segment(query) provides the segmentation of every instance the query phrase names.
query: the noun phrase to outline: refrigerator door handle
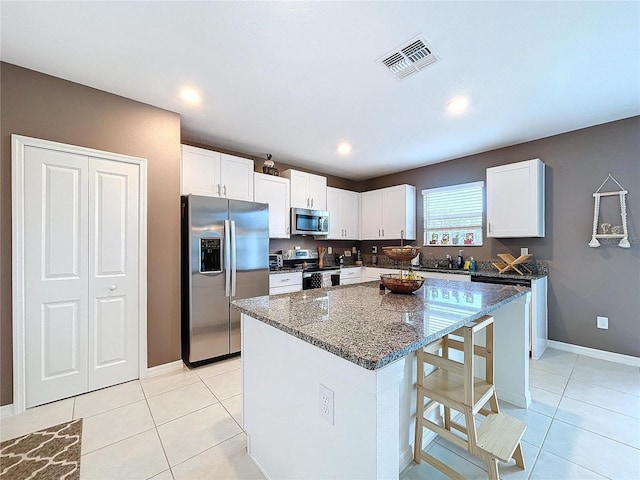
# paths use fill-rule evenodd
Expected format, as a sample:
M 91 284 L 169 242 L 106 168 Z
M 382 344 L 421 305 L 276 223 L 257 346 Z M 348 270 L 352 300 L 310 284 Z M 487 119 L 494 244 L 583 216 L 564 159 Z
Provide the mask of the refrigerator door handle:
M 229 220 L 224 220 L 224 259 L 225 281 L 225 297 L 229 297 L 231 292 L 230 293 L 231 279 L 231 228 Z
M 235 297 L 236 293 L 236 280 L 237 276 L 236 267 L 236 224 L 234 220 L 230 220 L 231 228 L 231 247 L 230 251 L 231 255 L 231 297 Z

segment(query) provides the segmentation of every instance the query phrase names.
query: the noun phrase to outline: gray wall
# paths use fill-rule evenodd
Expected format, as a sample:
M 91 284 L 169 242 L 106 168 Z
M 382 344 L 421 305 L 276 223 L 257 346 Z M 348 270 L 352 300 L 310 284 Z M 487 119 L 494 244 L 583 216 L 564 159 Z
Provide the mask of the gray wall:
M 498 253 L 509 252 L 518 257 L 521 247 L 528 247 L 535 259 L 547 261 L 550 265 L 548 302 L 549 314 L 549 339 L 627 355 L 640 356 L 640 255 L 639 232 L 640 206 L 640 116 L 626 119 L 492 151 L 360 182 L 357 189 L 363 191 L 405 183 L 417 186 L 418 240 L 422 245 L 422 189 L 485 180 L 485 168 L 539 157 L 546 165 L 546 237 L 539 239 L 485 239 L 482 247 L 465 247 L 464 255 L 483 260 L 496 259 Z M 596 249 L 586 246 L 591 238 L 594 202 L 592 194 L 610 172 L 629 192 L 627 197 L 630 249 L 618 248 L 617 241 L 606 243 Z M 602 210 L 601 220 L 614 224 L 621 224 L 617 202 L 612 196 Z M 435 258 L 442 258 L 448 253 L 457 256 L 457 247 L 422 247 L 423 254 L 433 253 Z M 609 316 L 609 330 L 596 330 L 596 315 Z M 363 252 L 370 253 L 370 247 L 376 242 L 362 242 Z M 513 198 L 513 208 L 518 209 L 518 198 Z

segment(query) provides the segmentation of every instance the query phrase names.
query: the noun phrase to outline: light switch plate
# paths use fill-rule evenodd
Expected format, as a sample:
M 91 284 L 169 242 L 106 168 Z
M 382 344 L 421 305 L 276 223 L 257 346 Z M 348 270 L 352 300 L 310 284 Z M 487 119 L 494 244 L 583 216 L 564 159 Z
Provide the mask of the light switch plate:
M 521 248 L 521 255 L 527 255 L 529 253 L 528 248 L 524 247 L 526 248 Z

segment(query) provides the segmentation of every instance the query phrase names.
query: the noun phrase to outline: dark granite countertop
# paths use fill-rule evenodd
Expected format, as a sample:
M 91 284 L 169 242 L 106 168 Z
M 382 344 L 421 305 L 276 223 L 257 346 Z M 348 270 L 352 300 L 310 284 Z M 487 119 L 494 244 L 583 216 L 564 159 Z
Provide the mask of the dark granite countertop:
M 426 279 L 424 285 L 411 295 L 399 295 L 388 292 L 380 296 L 378 281 L 337 287 L 306 290 L 299 292 L 237 300 L 232 302 L 233 307 L 250 316 L 369 370 L 377 370 L 417 349 L 529 292 L 528 288 L 522 287 L 431 279 Z

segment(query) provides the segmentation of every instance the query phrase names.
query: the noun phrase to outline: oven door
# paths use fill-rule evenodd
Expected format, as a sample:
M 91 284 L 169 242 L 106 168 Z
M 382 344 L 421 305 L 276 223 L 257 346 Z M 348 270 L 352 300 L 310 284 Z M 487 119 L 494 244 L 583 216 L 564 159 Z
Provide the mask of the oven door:
M 313 289 L 322 287 L 322 272 L 303 272 L 302 286 L 303 290 Z

